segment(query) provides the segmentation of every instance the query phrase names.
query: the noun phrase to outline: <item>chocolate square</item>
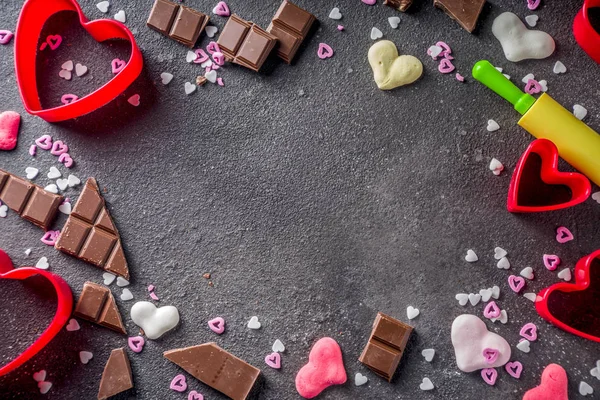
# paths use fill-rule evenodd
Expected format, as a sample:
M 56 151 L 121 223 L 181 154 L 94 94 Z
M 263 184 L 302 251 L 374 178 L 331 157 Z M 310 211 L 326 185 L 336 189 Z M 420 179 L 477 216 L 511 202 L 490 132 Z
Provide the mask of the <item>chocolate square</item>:
M 252 24 L 246 21 L 234 14 L 228 20 L 219 37 L 217 42 L 222 52 L 227 56 L 232 59 L 234 58 L 239 49 Z
M 380 312 L 377 316 L 373 326 L 372 337 L 390 346 L 400 350 L 404 348 L 412 331 L 412 327 L 386 315 L 381 313 Z
M 4 203 L 11 209 L 19 214 L 21 214 L 32 191 L 33 191 L 34 185 L 26 180 L 13 176 L 9 176 L 0 195 Z
M 83 221 L 76 218 L 69 218 L 63 228 L 55 246 L 59 250 L 71 255 L 77 256 L 83 244 L 87 238 L 92 227 Z
M 197 40 L 208 21 L 208 16 L 202 13 L 185 6 L 180 6 L 179 10 L 171 28 L 169 35 L 170 37 L 191 48 L 193 48 Z
M 93 190 L 88 190 L 88 181 L 86 184 L 72 211 L 72 215 L 78 217 L 91 224 L 93 224 L 104 204 L 103 200 L 97 192 Z
M 390 381 L 400 361 L 402 353 L 390 347 L 380 343 L 372 341 L 369 341 L 363 352 L 358 360 L 367 366 L 379 375 Z
M 303 37 L 299 36 L 291 31 L 283 29 L 271 23 L 267 29 L 268 32 L 275 36 L 278 40 L 277 53 L 279 57 L 283 59 L 286 63 L 290 64 L 294 57 L 299 47 L 303 40 Z
M 180 6 L 167 0 L 156 0 L 153 6 L 149 17 L 147 21 L 147 26 L 160 32 L 167 35 L 172 25 L 178 10 Z
M 235 63 L 245 66 L 255 71 L 259 70 L 278 40 L 274 36 L 268 33 L 256 25 L 252 25 L 234 60 Z
M 286 0 L 284 0 L 277 11 L 273 19 L 273 23 L 276 25 L 280 25 L 302 37 L 305 37 L 315 20 L 315 16 L 292 3 Z
M 109 234 L 101 229 L 94 227 L 89 235 L 80 252 L 79 255 L 82 259 L 97 266 L 102 266 L 107 258 L 117 239 L 114 235 Z
M 75 315 L 82 318 L 96 322 L 104 306 L 104 304 L 108 295 L 108 289 L 96 284 L 87 281 L 80 296 L 75 309 Z
M 62 201 L 62 196 L 46 191 L 39 187 L 35 187 L 24 210 L 23 209 L 22 217 L 30 221 L 40 227 L 45 229 L 49 227 Z

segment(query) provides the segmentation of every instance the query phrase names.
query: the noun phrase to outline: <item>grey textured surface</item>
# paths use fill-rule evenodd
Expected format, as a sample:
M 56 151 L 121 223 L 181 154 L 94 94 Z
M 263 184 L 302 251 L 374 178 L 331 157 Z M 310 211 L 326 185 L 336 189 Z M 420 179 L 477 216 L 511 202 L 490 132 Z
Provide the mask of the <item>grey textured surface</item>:
M 341 344 L 348 377 L 346 384 L 326 390 L 321 399 L 495 399 L 518 398 L 537 383 L 544 365 L 555 361 L 568 371 L 570 398 L 578 398 L 577 385 L 583 379 L 600 393 L 600 382 L 588 374 L 600 354 L 599 345 L 565 333 L 539 319 L 531 302 L 509 291 L 506 276 L 532 265 L 537 276 L 526 289 L 533 292 L 559 280 L 542 265 L 542 253 L 557 253 L 568 267 L 598 247 L 600 205 L 591 200 L 569 210 L 537 215 L 510 215 L 504 208 L 511 171 L 532 137 L 516 125 L 518 116 L 511 106 L 469 78 L 472 64 L 486 57 L 518 81 L 529 72 L 548 81 L 549 93 L 567 108 L 578 102 L 589 110 L 587 124 L 600 131 L 600 68 L 578 48 L 571 34 L 571 21 L 582 1 L 543 1 L 538 27 L 555 37 L 558 51 L 548 59 L 514 64 L 506 61 L 490 29 L 495 16 L 508 9 L 523 18 L 529 14 L 524 0 L 488 1 L 475 34 L 470 35 L 428 1 L 417 1 L 410 13 L 400 14 L 380 3 L 372 8 L 356 0 L 342 2 L 297 0 L 321 21 L 291 67 L 271 59 L 261 75 L 233 65 L 220 70 L 226 87 L 208 84 L 187 97 L 182 86 L 201 72 L 200 66 L 185 63 L 186 48 L 144 27 L 151 0 L 111 0 L 110 16 L 122 8 L 145 56 L 144 76 L 113 104 L 75 123 L 49 124 L 24 112 L 14 79 L 12 44 L 0 47 L 1 108 L 19 111 L 23 118 L 18 147 L 12 152 L 0 152 L 0 167 L 22 176 L 27 165 L 41 168 L 35 182 L 45 187 L 50 165 L 68 173 L 49 153 L 41 151 L 32 159 L 26 150 L 41 133 L 66 141 L 77 164 L 71 171 L 81 178 L 97 177 L 124 242 L 131 270 L 134 301 L 118 302 L 131 336 L 138 331 L 127 315 L 135 300 L 148 300 L 147 284 L 155 284 L 160 305 L 174 305 L 181 311 L 182 325 L 159 340 L 149 341 L 141 354 L 130 353 L 136 389 L 117 398 L 182 399 L 186 396 L 169 390 L 169 382 L 180 370 L 161 356 L 165 350 L 213 341 L 264 371 L 257 397 L 263 399 L 295 399 L 294 374 L 306 362 L 310 346 L 320 337 L 331 336 Z M 53 387 L 44 399 L 95 399 L 102 369 L 111 349 L 127 345 L 125 337 L 83 321 L 79 332 L 62 332 L 42 353 L 11 375 L 0 378 L 1 399 L 41 398 L 31 374 L 45 368 Z M 501 286 L 500 306 L 508 311 L 508 324 L 487 323 L 489 329 L 506 337 L 524 368 L 522 379 L 514 380 L 501 369 L 496 387 L 486 386 L 478 373 L 464 374 L 456 368 L 449 332 L 453 318 L 465 312 L 481 315 L 484 305 L 460 307 L 453 297 L 460 292 L 473 292 L 495 285 Z M 111 77 L 106 64 L 124 49 L 97 45 L 66 26 L 65 45 L 39 62 L 45 66 L 39 77 L 44 104 L 56 104 L 63 93 L 88 90 Z M 0 306 L 1 364 L 26 347 L 47 323 L 54 307 L 37 285 L 2 281 Z M 12 256 L 16 265 L 32 265 L 42 256 L 48 257 L 52 269 L 67 280 L 77 297 L 85 280 L 101 281 L 100 271 L 40 243 L 42 231 L 11 213 L 0 221 L 0 246 Z M 374 375 L 357 361 L 378 310 L 406 321 L 406 306 L 418 307 L 422 314 L 412 322 L 416 330 L 391 385 Z M 401 53 L 415 55 L 424 62 L 424 76 L 413 85 L 388 92 L 377 91 L 366 57 L 373 25 L 398 45 Z M 280 0 L 229 0 L 233 12 L 266 27 Z M 437 72 L 437 65 L 424 52 L 439 39 L 451 45 L 458 71 L 467 78 L 464 84 Z M 531 320 L 539 326 L 539 338 L 528 355 L 516 350 L 520 327 Z M 68 83 L 57 77 L 60 64 L 68 59 L 88 65 L 91 74 Z M 21 1 L 0 2 L 0 28 L 14 30 Z M 278 337 L 286 346 L 280 371 L 269 369 L 262 360 Z M 494 246 L 507 248 L 513 268 L 509 272 L 495 268 Z M 577 239 L 561 246 L 553 238 L 558 225 L 568 225 Z M 217 315 L 227 319 L 227 331 L 219 337 L 208 329 L 206 321 Z M 213 400 L 224 397 L 188 376 L 188 386 Z M 336 56 L 322 62 L 315 54 L 321 40 L 333 46 Z M 496 178 L 487 167 L 492 156 L 502 161 L 508 170 Z M 344 33 L 327 16 L 334 5 L 341 8 Z M 217 1 L 189 0 L 185 3 L 208 13 Z M 90 19 L 104 17 L 90 0 L 81 3 Z M 256 332 L 246 328 L 246 322 L 256 314 L 264 326 Z M 470 247 L 481 257 L 475 265 L 466 263 L 463 256 Z M 79 364 L 78 351 L 93 351 L 94 357 L 88 365 Z M 562 60 L 569 71 L 563 75 L 552 74 L 554 61 Z M 427 375 L 437 388 L 421 393 L 419 383 Z M 356 371 L 370 377 L 367 386 L 354 387 Z M 168 86 L 161 85 L 159 75 L 166 70 L 176 76 Z M 420 352 L 431 347 L 437 351 L 432 363 L 425 362 Z M 142 105 L 133 109 L 125 99 L 140 92 Z M 402 20 L 397 31 L 390 28 L 386 18 L 397 14 Z M 491 117 L 502 129 L 489 134 L 484 127 Z M 226 19 L 215 16 L 210 21 L 222 28 Z M 75 200 L 79 190 L 68 189 L 65 194 Z M 213 288 L 201 275 L 210 271 Z M 122 290 L 112 285 L 116 297 Z

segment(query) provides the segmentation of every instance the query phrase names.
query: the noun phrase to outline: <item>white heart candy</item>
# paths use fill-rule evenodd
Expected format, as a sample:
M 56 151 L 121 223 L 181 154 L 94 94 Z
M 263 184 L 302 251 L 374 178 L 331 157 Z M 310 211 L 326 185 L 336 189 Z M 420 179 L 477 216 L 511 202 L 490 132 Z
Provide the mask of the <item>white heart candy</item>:
M 596 363 L 596 368 L 595 366 L 592 370 L 591 368 L 590 374 L 594 377 L 596 377 L 599 381 L 600 379 L 600 360 L 597 360 Z
M 600 191 L 598 192 L 596 192 L 592 194 L 591 198 L 596 201 L 596 202 L 600 204 Z
M 250 320 L 248 321 L 247 326 L 250 329 L 256 330 L 261 328 L 261 324 L 259 321 L 257 316 L 252 316 Z
M 468 294 L 462 293 L 458 294 L 456 294 L 455 299 L 458 300 L 460 306 L 465 306 L 469 300 L 469 298 Z
M 481 298 L 481 295 L 472 293 L 471 293 L 468 295 L 469 301 L 473 307 L 474 306 L 476 305 L 480 302 Z
M 492 296 L 494 299 L 498 299 L 500 295 L 500 288 L 498 286 L 494 285 L 492 288 Z
M 116 279 L 116 275 L 106 272 L 102 274 L 103 279 L 103 283 L 108 286 L 109 285 Z
M 399 17 L 395 16 L 388 18 L 388 22 L 393 29 L 397 29 L 401 20 Z
M 35 265 L 35 267 L 39 269 L 46 270 L 49 268 L 49 263 L 47 257 L 41 257 L 37 262 Z
M 129 285 L 131 283 L 125 279 L 124 278 L 119 276 L 116 280 L 118 281 L 116 283 L 118 287 L 124 287 Z
M 173 306 L 164 306 L 157 309 L 154 304 L 146 301 L 140 301 L 133 305 L 130 314 L 132 319 L 135 324 L 142 328 L 149 339 L 157 339 L 178 325 L 179 321 L 179 311 Z
M 522 78 L 522 82 L 526 84 L 530 81 L 528 80 L 534 80 L 535 78 L 534 74 L 530 73 L 528 74 Z
M 573 107 L 573 113 L 576 118 L 580 120 L 582 120 L 586 117 L 588 112 L 586 108 L 578 104 L 575 104 Z
M 53 383 L 44 381 L 42 382 L 38 382 L 38 387 L 41 394 L 47 394 L 51 388 Z
M 47 175 L 48 179 L 56 179 L 62 176 L 61 172 L 55 167 L 53 165 L 49 170 L 48 174 Z
M 356 373 L 355 378 L 355 386 L 360 386 L 365 384 L 368 382 L 368 378 L 360 373 Z
M 200 65 L 202 68 L 211 67 L 213 63 L 212 62 L 210 59 L 208 60 L 207 60 L 200 64 Z
M 165 72 L 164 72 L 160 75 L 163 86 L 164 85 L 168 85 L 171 81 L 173 79 L 173 75 L 169 73 Z
M 126 16 L 124 10 L 121 10 L 117 12 L 118 13 L 114 15 L 114 19 L 122 23 L 125 23 L 126 21 Z
M 74 175 L 70 174 L 67 179 L 68 186 L 70 187 L 74 187 L 80 184 L 81 182 L 81 180 L 77 177 Z
M 555 43 L 552 37 L 545 32 L 533 30 L 529 30 L 517 16 L 510 12 L 504 12 L 495 19 L 492 26 L 492 32 L 496 38 L 500 41 L 505 56 L 509 61 L 516 62 L 526 59 L 542 59 L 551 55 L 555 49 Z
M 66 80 L 71 80 L 72 76 L 72 74 L 70 71 L 66 70 L 61 70 L 59 73 L 59 77 L 60 77 Z
M 419 309 L 414 308 L 413 306 L 408 306 L 407 309 L 407 316 L 409 320 L 411 320 L 417 317 L 420 313 Z
M 433 384 L 429 378 L 425 377 L 426 378 L 423 378 L 422 382 L 419 387 L 420 387 L 420 389 L 424 391 L 428 391 L 434 389 L 434 385 Z
M 579 385 L 579 391 L 580 395 L 585 396 L 589 394 L 593 394 L 593 389 L 589 384 L 584 381 L 581 381 Z
M 218 32 L 218 28 L 215 26 L 209 25 L 205 27 L 205 29 L 206 35 L 210 38 L 214 37 L 217 32 Z
M 86 351 L 80 351 L 79 353 L 79 357 L 82 364 L 88 364 L 88 363 L 93 357 L 93 353 Z
M 5 218 L 7 216 L 8 208 L 6 205 L 1 205 L 0 208 L 0 218 Z
M 96 6 L 102 13 L 106 13 L 108 12 L 108 8 L 110 4 L 109 1 L 103 1 L 96 4 Z
M 69 215 L 71 214 L 72 210 L 72 208 L 71 203 L 67 202 L 63 202 L 58 208 L 59 211 L 64 214 Z
M 25 250 L 25 255 L 28 256 L 31 254 L 31 249 L 29 248 Z
M 204 75 L 207 80 L 212 83 L 215 83 L 217 80 L 217 74 L 215 70 L 211 70 Z
M 566 268 L 562 270 L 557 274 L 557 277 L 565 281 L 570 281 L 572 277 L 571 272 L 569 268 Z
M 79 63 L 77 63 L 75 67 L 75 72 L 78 77 L 80 77 L 84 75 L 88 72 L 88 67 L 83 65 Z
M 329 16 L 329 18 L 335 20 L 340 20 L 342 17 L 342 15 L 339 9 L 340 8 L 335 7 L 330 11 Z
M 70 332 L 72 331 L 76 331 L 80 329 L 80 326 L 77 321 L 73 318 L 69 320 L 69 322 L 66 327 L 66 330 Z
M 503 269 L 507 270 L 510 268 L 510 264 L 509 260 L 505 257 L 504 257 L 498 261 L 497 266 L 499 269 Z
M 68 179 L 57 179 L 56 184 L 58 188 L 62 191 L 66 190 L 68 186 Z
M 61 69 L 68 71 L 73 71 L 74 65 L 73 61 L 71 60 L 65 62 L 61 65 Z
M 46 370 L 41 370 L 33 374 L 33 378 L 36 382 L 40 382 L 44 381 L 47 375 L 47 374 Z
M 496 131 L 500 129 L 500 127 L 498 123 L 492 119 L 489 119 L 487 123 L 487 128 L 486 126 L 487 131 L 492 132 Z
M 503 324 L 505 324 L 508 322 L 508 318 L 506 310 L 501 310 L 501 313 L 499 317 L 489 319 L 493 322 L 499 321 Z
M 122 301 L 128 301 L 133 299 L 133 295 L 129 289 L 123 289 L 123 291 L 120 297 Z
M 436 45 L 432 46 L 428 49 L 428 54 L 434 59 L 435 59 L 440 55 L 443 50 L 443 48 L 439 46 L 434 46 Z
M 523 339 L 518 343 L 516 347 L 521 351 L 525 353 L 529 353 L 530 351 L 530 341 Z
M 431 362 L 433 359 L 435 355 L 435 350 L 431 348 L 427 349 L 424 349 L 421 354 L 425 359 L 427 362 Z
M 186 54 L 186 62 L 191 63 L 196 60 L 198 56 L 195 52 L 191 51 L 188 51 Z
M 542 92 L 546 92 L 548 89 L 547 85 L 547 81 L 545 80 L 540 80 L 538 83 L 540 84 Z
M 495 69 L 502 73 L 503 72 L 503 68 L 499 67 L 495 67 Z
M 479 292 L 482 301 L 485 302 L 489 301 L 492 296 L 493 292 L 494 291 L 490 288 L 486 289 L 481 289 Z
M 503 164 L 498 160 L 496 158 L 492 158 L 492 160 L 490 162 L 489 168 L 493 173 L 493 174 L 497 176 L 500 175 L 504 168 Z
M 507 256 L 507 251 L 502 248 L 498 247 L 495 247 L 494 252 L 494 258 L 497 260 L 503 259 L 502 258 Z
M 534 272 L 532 268 L 533 267 L 527 267 L 520 271 L 520 275 L 524 277 L 529 280 L 533 280 L 534 278 Z
M 565 65 L 560 61 L 556 61 L 556 62 L 553 68 L 553 72 L 556 74 L 565 73 L 567 70 Z
M 285 347 L 283 343 L 278 339 L 277 338 L 272 346 L 273 353 L 274 352 L 276 352 L 281 353 L 285 351 Z
M 373 40 L 375 40 L 379 39 L 383 37 L 383 34 L 378 28 L 374 27 L 371 29 L 370 38 Z
M 27 179 L 29 179 L 29 180 L 33 179 L 38 175 L 39 171 L 37 168 L 31 167 L 27 167 L 25 170 Z
M 530 27 L 535 27 L 537 24 L 539 17 L 536 15 L 529 15 L 525 17 L 525 20 Z
M 466 254 L 465 259 L 466 261 L 472 263 L 478 261 L 478 257 L 474 251 L 470 249 L 469 249 Z
M 197 88 L 197 85 L 195 85 L 189 82 L 187 82 L 184 84 L 184 88 L 186 95 L 189 95 L 195 92 Z
M 536 302 L 537 298 L 537 295 L 534 293 L 528 292 L 530 293 L 524 293 L 523 296 L 524 297 L 532 302 Z

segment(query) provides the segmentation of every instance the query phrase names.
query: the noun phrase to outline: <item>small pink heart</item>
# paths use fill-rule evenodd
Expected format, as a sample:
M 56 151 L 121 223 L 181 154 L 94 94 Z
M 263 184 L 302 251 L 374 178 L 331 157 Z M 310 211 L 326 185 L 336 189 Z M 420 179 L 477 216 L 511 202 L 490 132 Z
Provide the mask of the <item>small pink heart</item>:
M 61 98 L 61 102 L 66 105 L 78 100 L 78 96 L 77 96 L 73 94 L 64 94 Z
M 194 390 L 193 390 L 189 392 L 188 396 L 188 400 L 203 400 L 204 398 L 202 394 Z
M 439 72 L 446 74 L 451 72 L 455 70 L 455 67 L 449 59 L 445 58 L 444 58 L 440 60 L 440 63 L 438 67 Z
M 453 59 L 455 59 L 449 55 L 453 52 L 452 51 L 449 45 L 442 41 L 438 41 L 435 45 L 436 46 L 442 48 L 442 52 L 439 54 L 445 58 L 452 60 Z
M 562 226 L 558 228 L 557 227 L 557 232 L 556 239 L 559 243 L 563 244 L 570 241 L 574 239 L 573 235 L 568 228 Z
M 200 64 L 208 60 L 209 59 L 209 55 L 202 49 L 197 49 L 193 52 L 196 54 L 196 59 L 192 62 L 199 64 Z
M 63 153 L 62 155 L 61 153 L 58 159 L 58 162 L 64 164 L 66 168 L 71 168 L 71 165 L 72 167 L 74 161 L 68 153 Z
M 214 52 L 212 56 L 215 63 L 220 66 L 224 65 L 225 61 L 224 54 L 220 52 Z
M 118 73 L 125 68 L 126 64 L 127 64 L 126 61 L 118 59 L 113 59 L 111 62 L 112 72 L 113 74 L 117 74 Z
M 45 380 L 47 374 L 46 370 L 41 370 L 33 374 L 33 379 L 37 382 L 41 382 Z
M 501 313 L 500 309 L 494 301 L 490 301 L 486 306 L 483 313 L 486 318 L 490 319 L 499 317 Z
M 184 375 L 180 374 L 176 376 L 175 376 L 171 382 L 170 385 L 170 389 L 171 389 L 178 392 L 185 392 L 187 389 L 187 385 L 186 378 Z
M 76 319 L 71 318 L 69 322 L 66 327 L 66 330 L 70 332 L 80 330 L 80 326 Z
M 522 327 L 520 331 L 520 336 L 530 341 L 535 341 L 537 338 L 537 326 L 532 323 L 528 323 Z
M 62 38 L 60 35 L 56 34 L 57 35 L 51 35 L 47 36 L 46 41 L 46 42 L 51 49 L 51 50 L 55 50 L 59 47 L 62 42 Z
M 533 10 L 537 9 L 540 4 L 541 0 L 527 0 L 527 6 L 529 10 Z
M 510 288 L 516 293 L 518 293 L 524 288 L 525 284 L 525 280 L 523 277 L 512 275 L 511 274 L 508 278 L 508 283 Z
M 279 353 L 277 352 L 273 352 L 265 357 L 265 363 L 270 367 L 276 369 L 280 369 L 281 365 L 281 357 Z
M 495 368 L 486 368 L 481 370 L 481 375 L 484 381 L 489 385 L 495 385 L 497 378 L 498 374 Z
M 42 149 L 45 150 L 50 150 L 52 147 L 52 137 L 49 135 L 44 135 L 39 138 L 35 140 L 36 145 Z
M 498 358 L 499 356 L 499 352 L 497 349 L 485 348 L 483 351 L 483 355 L 485 359 L 488 364 L 494 364 Z
M 144 338 L 141 336 L 137 336 L 135 337 L 129 337 L 128 340 L 128 344 L 131 350 L 136 353 L 140 353 L 143 349 L 145 342 Z
M 560 258 L 556 255 L 551 255 L 545 254 L 544 253 L 543 258 L 544 265 L 548 270 L 553 271 L 559 266 L 561 262 Z
M 529 79 L 524 89 L 526 93 L 531 94 L 541 93 L 542 89 L 541 85 L 534 79 Z
M 230 15 L 230 10 L 228 6 L 224 1 L 220 1 L 217 5 L 213 10 L 214 13 L 220 16 L 227 17 Z
M 63 69 L 63 70 L 60 71 L 58 75 L 62 78 L 66 80 L 71 80 L 72 76 L 72 72 Z
M 343 362 L 341 350 L 337 342 L 333 338 L 325 337 L 316 342 L 309 354 L 309 360 L 307 364 L 303 366 L 297 374 L 295 380 L 296 389 L 300 395 L 306 398 L 312 398 L 316 396 L 328 387 L 332 385 L 345 383 L 347 378 Z
M 363 3 L 368 5 L 372 5 L 371 6 L 376 4 L 376 0 L 362 0 Z
M 45 244 L 50 246 L 54 246 L 57 239 L 61 231 L 57 230 L 51 230 L 46 232 L 40 240 Z
M 16 147 L 20 124 L 20 120 L 21 118 L 19 114 L 13 111 L 7 111 L 0 113 L 0 150 L 11 150 Z
M 518 361 L 513 361 L 515 362 L 509 362 L 505 365 L 505 369 L 508 374 L 513 377 L 517 379 L 519 379 L 521 375 L 523 369 L 523 365 Z
M 224 332 L 225 328 L 225 322 L 223 318 L 221 317 L 217 317 L 207 322 L 210 329 L 214 332 L 218 334 L 222 334 Z
M 128 101 L 130 104 L 136 107 L 140 105 L 140 96 L 139 94 L 135 94 L 129 98 Z
M 51 147 L 50 153 L 56 156 L 60 156 L 61 155 L 68 152 L 68 146 L 60 140 L 56 140 L 52 145 L 52 149 Z
M 317 54 L 320 59 L 326 59 L 331 57 L 335 54 L 333 50 L 328 44 L 324 43 L 319 43 L 318 51 Z
M 211 55 L 217 52 L 221 52 L 220 48 L 217 42 L 213 41 L 211 41 L 207 46 L 206 48 L 209 54 L 211 54 Z M 198 53 L 195 54 L 199 55 Z
M 0 30 L 0 44 L 3 45 L 8 44 L 11 40 L 13 36 L 14 36 L 12 32 L 7 30 Z

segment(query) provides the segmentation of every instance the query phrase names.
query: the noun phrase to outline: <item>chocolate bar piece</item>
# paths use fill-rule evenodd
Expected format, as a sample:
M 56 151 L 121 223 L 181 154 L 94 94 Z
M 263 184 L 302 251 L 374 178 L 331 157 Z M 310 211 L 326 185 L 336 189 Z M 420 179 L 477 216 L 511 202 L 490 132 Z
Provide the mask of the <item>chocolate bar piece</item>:
M 128 266 L 121 243 L 120 237 L 98 188 L 95 178 L 89 178 L 86 183 L 55 245 L 58 250 L 74 256 L 114 274 L 119 275 L 129 280 Z
M 412 0 L 384 0 L 383 4 L 389 6 L 398 10 L 398 11 L 405 12 L 412 4 Z
M 255 71 L 259 71 L 264 62 L 274 47 L 277 42 L 277 38 L 251 22 L 246 21 L 234 14 L 228 20 L 217 42 L 221 50 L 228 60 L 251 69 Z
M 406 324 L 382 313 L 378 313 L 373 325 L 373 329 L 367 344 L 358 360 L 376 373 L 390 382 L 399 363 L 413 328 Z
M 434 6 L 435 6 L 441 9 L 452 18 L 456 20 L 465 30 L 472 32 L 474 29 L 485 2 L 485 0 L 434 0 Z
M 177 4 L 167 0 L 156 0 L 153 6 L 149 17 L 147 21 L 147 26 L 191 48 L 193 48 L 198 38 L 208 23 L 209 17 L 202 13 L 191 8 Z
M 104 400 L 130 389 L 134 387 L 133 383 L 131 367 L 125 348 L 113 349 L 103 371 L 98 394 L 98 400 Z
M 271 23 L 266 31 L 277 37 L 279 44 L 277 50 L 278 56 L 283 59 L 286 63 L 290 64 L 296 53 L 300 45 L 305 38 L 316 19 L 314 15 L 295 5 L 287 0 L 284 0 L 273 18 Z
M 125 327 L 123 325 L 120 313 L 118 309 L 114 298 L 108 288 L 91 282 L 85 282 L 83 289 L 75 308 L 74 315 L 126 335 Z
M 164 353 L 164 357 L 179 366 L 199 380 L 224 394 L 234 400 L 242 400 L 246 399 L 260 373 L 260 370 L 227 352 L 213 342 L 211 342 L 186 348 L 170 350 Z
M 0 200 L 23 218 L 43 229 L 48 229 L 52 222 L 63 199 L 63 196 L 49 192 L 38 186 L 26 180 L 11 174 L 0 169 Z

